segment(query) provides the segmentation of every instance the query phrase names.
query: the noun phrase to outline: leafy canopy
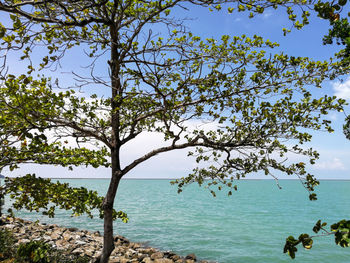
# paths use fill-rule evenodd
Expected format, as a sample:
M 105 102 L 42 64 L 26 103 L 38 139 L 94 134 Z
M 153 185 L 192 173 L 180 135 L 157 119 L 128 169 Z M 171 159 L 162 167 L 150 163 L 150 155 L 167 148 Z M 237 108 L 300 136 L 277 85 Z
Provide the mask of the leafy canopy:
M 1 167 L 9 165 L 12 170 L 20 163 L 29 162 L 67 166 L 81 165 L 110 166 L 108 149 L 120 148 L 145 131 L 162 133 L 166 144 L 131 162 L 121 169 L 122 176 L 141 163 L 160 153 L 185 148 L 195 148 L 188 154 L 195 156 L 198 163 L 205 162 L 210 164 L 208 168 L 197 167 L 189 176 L 176 181 L 180 190 L 185 184 L 196 181 L 201 185 L 209 178 L 209 186 L 225 184 L 232 189 L 236 188 L 233 181 L 253 172 L 262 171 L 267 175 L 272 175 L 275 170 L 299 177 L 310 192 L 318 183 L 312 175 L 306 172 L 304 162 L 286 163 L 285 159 L 288 152 L 308 156 L 313 164 L 319 153 L 311 149 L 305 149 L 300 145 L 311 140 L 311 135 L 306 131 L 324 129 L 332 132 L 329 121 L 322 118 L 331 110 L 342 110 L 343 100 L 328 96 L 312 98 L 312 89 L 320 87 L 324 79 L 333 78 L 342 70 L 336 62 L 320 62 L 301 57 L 291 57 L 282 53 L 268 54 L 277 44 L 258 36 L 222 36 L 221 41 L 210 38 L 203 39 L 190 33 L 170 12 L 171 8 L 178 5 L 180 1 L 126 1 L 119 4 L 111 1 L 74 1 L 67 4 L 63 1 L 44 2 L 36 1 L 25 2 L 1 1 L 0 10 L 11 13 L 12 26 L 1 26 L 2 50 L 19 50 L 23 52 L 22 60 L 29 62 L 27 75 L 15 76 L 6 74 L 1 89 L 1 149 L 3 156 Z M 35 71 L 55 67 L 69 49 L 80 45 L 87 49 L 86 56 L 92 59 L 92 78 L 81 77 L 82 86 L 92 82 L 96 85 L 112 86 L 112 98 L 79 98 L 73 91 L 57 92 L 48 78 L 42 77 L 38 79 L 33 76 Z M 234 4 L 241 11 L 260 13 L 271 7 L 284 6 L 295 26 L 307 24 L 308 12 L 302 11 L 303 23 L 299 22 L 292 6 L 298 4 L 302 9 L 306 2 L 268 1 L 266 2 L 232 3 L 228 10 L 233 12 Z M 110 78 L 106 80 L 93 74 L 96 59 L 103 60 L 105 52 L 112 52 L 108 62 Z M 218 129 L 208 131 L 202 128 L 189 126 L 190 121 L 199 119 L 215 123 Z M 30 54 L 38 45 L 43 50 L 41 61 L 35 69 Z M 146 26 L 156 24 L 162 25 L 169 30 L 155 34 Z M 65 146 L 66 138 L 73 138 L 77 143 L 77 147 Z M 85 145 L 90 141 L 99 148 L 93 150 Z M 214 9 L 221 9 L 220 3 L 213 3 Z M 285 144 L 286 140 L 292 140 L 296 145 Z M 207 7 L 208 3 L 198 1 L 196 3 Z M 310 194 L 310 199 L 315 199 L 315 194 Z M 118 121 L 113 124 L 113 117 Z
M 0 12 L 9 14 L 10 23 L 0 25 L 0 50 L 4 51 L 0 95 L 0 150 L 4 157 L 0 162 L 0 169 L 4 167 L 17 168 L 19 163 L 33 163 L 59 165 L 69 167 L 84 165 L 112 167 L 111 184 L 104 200 L 85 190 L 68 189 L 66 185 L 52 184 L 29 175 L 21 179 L 13 179 L 9 191 L 23 191 L 17 197 L 16 206 L 36 210 L 37 195 L 30 194 L 34 201 L 28 201 L 25 196 L 36 188 L 35 184 L 27 188 L 21 186 L 25 181 L 48 185 L 48 194 L 43 199 L 42 206 L 52 212 L 47 206 L 49 201 L 64 208 L 69 204 L 61 197 L 55 198 L 55 188 L 61 188 L 76 206 L 68 206 L 76 213 L 102 207 L 106 215 L 112 208 L 119 180 L 138 165 L 159 154 L 180 149 L 188 149 L 198 164 L 191 174 L 176 181 L 179 193 L 189 183 L 196 182 L 209 188 L 212 194 L 226 186 L 228 195 L 238 188 L 234 182 L 250 173 L 261 172 L 273 177 L 278 173 L 297 176 L 310 193 L 310 200 L 316 200 L 314 188 L 319 182 L 306 170 L 307 162 L 313 165 L 318 156 L 318 152 L 303 146 L 313 138 L 309 131 L 318 130 L 333 131 L 325 116 L 331 111 L 342 111 L 345 101 L 331 96 L 316 97 L 312 95 L 327 80 L 349 71 L 347 65 L 338 60 L 314 61 L 305 57 L 295 57 L 273 50 L 279 45 L 259 36 L 233 36 L 223 35 L 220 39 L 202 38 L 192 33 L 173 9 L 187 10 L 187 5 L 198 5 L 217 10 L 224 8 L 230 13 L 248 11 L 251 17 L 270 8 L 284 7 L 292 24 L 298 30 L 308 23 L 310 2 L 297 0 L 245 1 L 160 1 L 140 1 L 136 0 L 114 1 L 101 0 L 87 1 L 20 1 L 0 0 Z M 48 73 L 48 69 L 57 70 L 65 55 L 72 51 L 80 50 L 85 59 L 90 61 L 90 74 L 82 76 L 72 71 L 78 83 L 76 87 L 110 88 L 110 95 L 85 97 L 70 90 L 62 91 L 58 81 L 53 83 L 48 76 L 36 76 L 40 72 Z M 158 133 L 164 140 L 163 145 L 154 149 L 122 166 L 120 161 L 125 153 L 125 146 L 145 132 Z M 7 53 L 19 52 L 26 72 L 18 76 L 7 74 Z M 305 235 L 297 241 L 291 238 L 285 251 L 293 255 L 296 242 L 301 242 L 307 247 L 312 246 Z M 73 198 L 77 191 L 89 200 L 84 207 L 78 206 L 82 200 Z M 287 160 L 292 153 L 305 157 L 305 162 Z M 215 127 L 209 130 L 195 122 L 210 123 Z M 112 234 L 112 222 L 106 222 L 107 230 Z M 40 47 L 40 59 L 35 52 Z

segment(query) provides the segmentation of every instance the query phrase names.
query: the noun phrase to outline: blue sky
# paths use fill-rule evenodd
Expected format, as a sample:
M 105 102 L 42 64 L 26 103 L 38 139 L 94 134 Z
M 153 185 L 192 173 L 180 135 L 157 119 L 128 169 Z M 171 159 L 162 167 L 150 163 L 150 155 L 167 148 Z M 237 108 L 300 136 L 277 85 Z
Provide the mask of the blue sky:
M 194 19 L 186 23 L 195 35 L 218 38 L 225 34 L 233 36 L 244 34 L 248 36 L 259 35 L 274 42 L 280 43 L 278 50 L 293 56 L 308 56 L 316 60 L 328 59 L 339 47 L 322 45 L 322 36 L 328 32 L 328 22 L 315 17 L 310 18 L 310 24 L 301 30 L 294 29 L 287 36 L 283 36 L 282 28 L 292 26 L 283 10 L 268 10 L 263 14 L 251 19 L 247 18 L 247 13 L 238 13 L 228 14 L 224 9 L 220 12 L 211 12 L 207 9 L 190 7 L 189 11 L 177 10 L 172 14 L 182 17 Z M 333 134 L 322 132 L 313 133 L 313 139 L 309 146 L 319 151 L 321 156 L 317 163 L 308 169 L 320 179 L 350 179 L 350 141 L 346 139 L 342 132 L 342 127 L 345 117 L 344 113 L 331 113 L 330 117 L 333 121 L 335 130 Z M 133 178 L 170 178 L 186 176 L 195 166 L 194 160 L 190 159 L 186 156 L 187 150 L 157 156 L 136 168 L 128 177 Z M 109 169 L 78 168 L 72 172 L 63 168 L 32 165 L 27 165 L 13 174 L 35 173 L 40 176 L 61 177 L 108 177 L 110 173 Z M 318 96 L 327 94 L 340 96 L 350 102 L 350 78 L 343 76 L 343 83 L 338 80 L 325 83 L 322 89 L 316 90 L 313 95 Z M 124 160 L 126 161 L 141 155 L 146 150 L 160 142 L 157 135 L 146 134 L 124 150 Z M 83 65 L 78 65 L 79 56 L 74 55 L 65 57 L 62 69 L 53 74 L 59 77 L 63 84 L 68 83 L 71 78 L 68 74 L 61 73 L 71 71 L 72 66 L 76 69 Z M 16 68 L 15 72 L 22 72 L 22 64 L 13 56 L 11 63 Z M 267 178 L 260 174 L 249 177 L 252 178 Z M 350 114 L 350 108 L 348 107 L 346 113 Z M 279 176 L 283 178 L 294 178 Z

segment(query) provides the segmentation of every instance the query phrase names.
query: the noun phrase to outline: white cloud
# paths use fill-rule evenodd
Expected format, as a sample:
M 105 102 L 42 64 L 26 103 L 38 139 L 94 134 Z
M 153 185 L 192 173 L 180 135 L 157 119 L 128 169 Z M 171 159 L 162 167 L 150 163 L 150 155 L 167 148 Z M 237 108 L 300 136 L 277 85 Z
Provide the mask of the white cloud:
M 334 95 L 340 98 L 346 99 L 350 99 L 350 76 L 346 81 L 342 82 L 336 82 L 331 85 L 333 85 Z
M 265 11 L 263 14 L 263 19 L 268 19 L 273 13 L 270 11 Z
M 346 170 L 345 166 L 341 160 L 337 158 L 334 157 L 333 159 L 327 161 L 319 162 L 316 163 L 313 168 L 317 170 Z

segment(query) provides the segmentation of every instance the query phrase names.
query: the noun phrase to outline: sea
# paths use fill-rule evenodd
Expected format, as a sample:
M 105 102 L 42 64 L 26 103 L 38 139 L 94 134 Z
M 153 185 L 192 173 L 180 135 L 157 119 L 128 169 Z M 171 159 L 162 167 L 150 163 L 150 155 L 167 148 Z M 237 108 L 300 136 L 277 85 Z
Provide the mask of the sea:
M 273 180 L 248 180 L 238 181 L 238 190 L 233 192 L 232 196 L 228 196 L 226 191 L 221 192 L 214 198 L 207 189 L 194 184 L 186 187 L 182 193 L 177 194 L 177 187 L 170 184 L 170 180 L 122 180 L 117 195 L 115 208 L 128 213 L 129 223 L 116 221 L 114 226 L 115 234 L 123 235 L 133 242 L 138 242 L 167 251 L 173 251 L 184 256 L 193 252 L 200 259 L 226 263 L 322 262 L 329 263 L 350 263 L 350 248 L 342 248 L 336 245 L 333 236 L 326 236 L 315 238 L 313 248 L 308 251 L 299 245 L 295 260 L 290 259 L 288 255 L 283 253 L 283 248 L 286 238 L 291 235 L 297 238 L 301 233 L 313 234 L 312 229 L 315 223 L 320 219 L 331 224 L 343 219 L 350 219 L 350 181 L 322 181 L 316 190 L 318 201 L 309 201 L 308 193 L 299 180 L 279 180 L 281 190 Z M 103 232 L 103 221 L 97 217 L 91 219 L 85 216 L 71 217 L 67 211 L 58 210 L 55 218 L 51 219 L 36 213 L 20 211 L 15 214 L 23 218 L 49 223 L 54 223 L 64 226 Z M 73 186 L 81 186 L 98 191 L 101 195 L 105 194 L 109 183 L 109 179 L 60 179 L 60 181 L 67 182 Z M 5 205 L 9 204 L 8 200 Z

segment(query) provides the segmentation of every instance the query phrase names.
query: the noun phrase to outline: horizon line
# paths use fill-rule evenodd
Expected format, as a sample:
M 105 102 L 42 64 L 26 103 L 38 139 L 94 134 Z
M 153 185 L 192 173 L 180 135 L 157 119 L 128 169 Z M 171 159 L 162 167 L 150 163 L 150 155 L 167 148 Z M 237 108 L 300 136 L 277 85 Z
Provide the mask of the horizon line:
M 40 178 L 47 179 L 71 179 L 75 180 L 84 179 L 92 179 L 96 180 L 103 179 L 112 179 L 108 177 L 58 177 L 42 177 Z M 180 179 L 182 178 L 123 178 L 120 180 L 175 180 Z M 271 181 L 275 181 L 277 180 L 273 178 L 240 178 L 242 179 L 237 179 L 233 181 L 259 181 L 266 180 Z M 316 179 L 319 181 L 350 181 L 350 177 L 349 179 L 339 178 L 323 178 L 321 179 Z M 301 179 L 295 178 L 279 178 L 278 180 L 289 181 L 287 180 L 294 181 L 299 180 Z M 15 178 L 15 176 L 12 176 L 8 178 Z

